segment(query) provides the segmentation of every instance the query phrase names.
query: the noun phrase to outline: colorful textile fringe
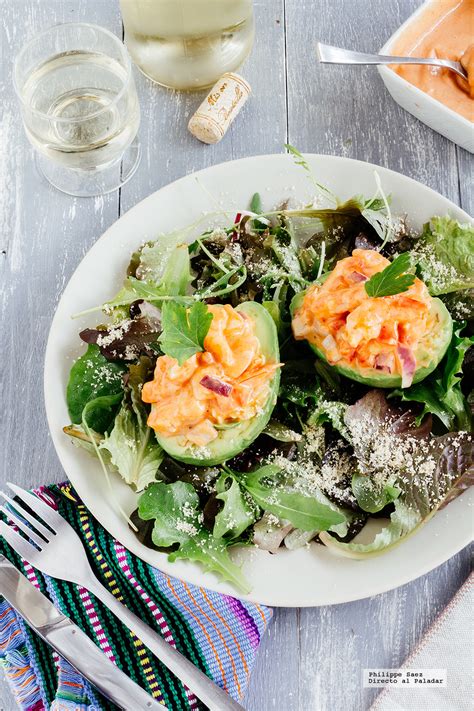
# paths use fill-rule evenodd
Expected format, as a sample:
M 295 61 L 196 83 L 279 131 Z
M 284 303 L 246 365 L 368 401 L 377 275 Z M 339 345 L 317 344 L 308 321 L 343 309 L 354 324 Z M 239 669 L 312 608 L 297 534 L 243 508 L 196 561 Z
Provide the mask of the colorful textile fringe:
M 115 597 L 124 603 L 233 697 L 240 700 L 245 691 L 260 640 L 271 618 L 271 609 L 248 603 L 192 585 L 166 575 L 137 558 L 111 537 L 86 509 L 69 483 L 37 489 L 42 499 L 59 510 L 81 537 L 96 575 Z M 50 598 L 58 609 L 73 620 L 102 650 L 107 657 L 171 711 L 197 710 L 205 708 L 144 646 L 126 627 L 85 589 L 43 575 L 17 556 L 1 538 L 0 550 L 34 585 Z M 99 711 L 117 708 L 106 700 L 65 661 L 56 654 L 28 628 L 7 602 L 0 597 L 0 661 L 20 708 L 26 711 Z

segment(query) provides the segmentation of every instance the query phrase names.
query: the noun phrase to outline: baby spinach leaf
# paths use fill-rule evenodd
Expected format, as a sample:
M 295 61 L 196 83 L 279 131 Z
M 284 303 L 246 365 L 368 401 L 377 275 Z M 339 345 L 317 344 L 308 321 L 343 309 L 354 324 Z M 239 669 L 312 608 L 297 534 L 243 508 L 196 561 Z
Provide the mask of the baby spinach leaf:
M 216 498 L 224 503 L 223 508 L 217 513 L 213 529 L 213 535 L 217 538 L 221 538 L 225 537 L 230 540 L 238 538 L 256 519 L 256 507 L 250 505 L 240 487 L 236 478 L 228 473 L 223 473 L 216 483 Z
M 101 354 L 97 345 L 90 344 L 86 351 L 74 364 L 71 369 L 66 394 L 67 404 L 72 423 L 79 425 L 82 421 L 84 408 L 90 401 L 109 395 L 122 394 L 123 388 L 122 378 L 125 368 L 122 364 L 110 362 Z M 90 428 L 100 433 L 104 433 L 111 421 L 106 413 L 109 409 L 105 407 L 105 400 L 89 409 L 88 422 Z
M 281 467 L 274 465 L 266 465 L 254 471 L 243 476 L 241 482 L 258 505 L 264 510 L 271 512 L 280 519 L 287 520 L 295 527 L 304 531 L 325 530 L 336 524 L 343 523 L 347 519 L 344 514 L 323 503 L 314 497 L 286 487 L 281 485 L 276 486 L 276 480 L 280 477 Z
M 249 587 L 239 567 L 232 562 L 227 551 L 225 541 L 215 537 L 203 527 L 198 496 L 192 484 L 178 481 L 171 484 L 157 483 L 150 486 L 140 497 L 138 513 L 142 520 L 154 520 L 152 539 L 154 544 L 161 547 L 170 547 L 178 543 L 178 549 L 169 553 L 169 560 L 185 559 L 201 563 L 205 569 L 218 573 L 223 579 L 232 583 L 244 592 L 249 592 Z
M 406 252 L 401 254 L 390 264 L 381 271 L 376 273 L 364 284 L 365 290 L 369 297 L 380 297 L 394 295 L 406 291 L 414 282 L 415 278 L 415 274 L 406 273 L 411 264 L 411 258 L 410 253 Z
M 372 480 L 370 476 L 354 474 L 352 478 L 352 490 L 361 509 L 370 513 L 375 513 L 382 510 L 389 503 L 397 499 L 401 491 L 396 487 L 388 485 L 379 486 Z
M 162 311 L 162 332 L 159 339 L 162 351 L 167 355 L 176 359 L 180 366 L 193 355 L 204 350 L 204 340 L 208 332 L 213 316 L 208 310 L 207 305 L 201 302 L 197 302 L 189 309 L 179 304 L 171 302 L 164 305 Z
M 89 434 L 91 430 L 97 433 L 105 433 L 109 428 L 113 422 L 123 396 L 122 391 L 115 394 L 100 396 L 89 401 L 83 408 L 81 422 L 86 432 Z

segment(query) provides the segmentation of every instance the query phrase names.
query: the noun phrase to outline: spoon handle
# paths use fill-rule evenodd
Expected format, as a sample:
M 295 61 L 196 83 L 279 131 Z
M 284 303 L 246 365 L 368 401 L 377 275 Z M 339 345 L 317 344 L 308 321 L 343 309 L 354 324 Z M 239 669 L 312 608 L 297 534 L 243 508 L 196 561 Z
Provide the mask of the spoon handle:
M 317 42 L 317 53 L 320 63 L 377 65 L 384 64 L 416 64 L 442 66 L 454 71 L 464 78 L 466 78 L 466 74 L 460 63 L 448 60 L 433 58 L 403 57 L 361 53 L 324 44 Z

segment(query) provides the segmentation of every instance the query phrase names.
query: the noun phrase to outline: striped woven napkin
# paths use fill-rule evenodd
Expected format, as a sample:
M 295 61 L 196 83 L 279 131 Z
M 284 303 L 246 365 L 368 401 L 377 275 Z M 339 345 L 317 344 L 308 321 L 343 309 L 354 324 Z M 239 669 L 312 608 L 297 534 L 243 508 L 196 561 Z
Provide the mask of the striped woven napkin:
M 47 503 L 57 508 L 79 534 L 89 552 L 90 561 L 96 575 L 110 591 L 225 690 L 236 699 L 241 699 L 245 691 L 261 637 L 271 619 L 272 611 L 266 607 L 245 602 L 179 581 L 144 563 L 113 539 L 89 513 L 70 484 L 64 483 L 35 490 Z M 17 556 L 2 539 L 0 543 L 0 551 L 65 614 L 90 636 L 106 655 L 135 681 L 171 711 L 205 708 L 109 611 L 84 589 L 43 575 Z M 56 654 L 28 628 L 6 601 L 0 597 L 0 661 L 20 708 L 30 711 L 98 711 L 117 708 L 105 699 L 65 661 Z

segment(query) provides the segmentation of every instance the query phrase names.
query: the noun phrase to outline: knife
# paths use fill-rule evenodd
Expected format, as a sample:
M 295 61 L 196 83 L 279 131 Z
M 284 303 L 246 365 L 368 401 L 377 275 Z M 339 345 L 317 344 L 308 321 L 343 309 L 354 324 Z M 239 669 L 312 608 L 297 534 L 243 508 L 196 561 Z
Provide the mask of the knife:
M 166 707 L 154 699 L 108 659 L 80 628 L 67 617 L 58 611 L 52 603 L 18 571 L 16 567 L 0 554 L 0 593 L 16 610 L 36 633 L 106 697 L 125 711 L 137 710 L 166 711 Z

